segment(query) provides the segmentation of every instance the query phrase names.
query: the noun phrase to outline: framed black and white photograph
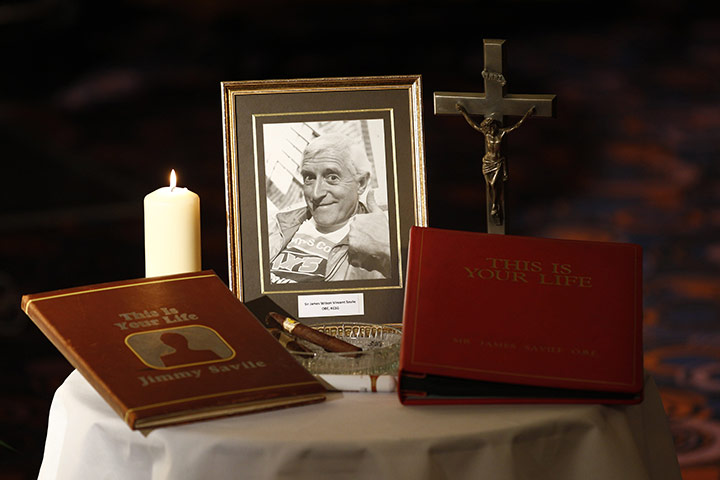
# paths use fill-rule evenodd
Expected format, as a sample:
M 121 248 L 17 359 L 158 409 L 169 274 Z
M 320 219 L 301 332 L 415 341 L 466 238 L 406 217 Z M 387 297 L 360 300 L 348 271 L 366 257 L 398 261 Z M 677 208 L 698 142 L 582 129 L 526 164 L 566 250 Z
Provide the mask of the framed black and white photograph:
M 331 317 L 374 324 L 396 324 L 401 323 L 409 231 L 412 225 L 426 226 L 426 208 L 420 76 L 365 77 L 222 82 L 224 128 L 229 277 L 231 290 L 244 302 L 264 301 L 307 323 L 319 323 Z

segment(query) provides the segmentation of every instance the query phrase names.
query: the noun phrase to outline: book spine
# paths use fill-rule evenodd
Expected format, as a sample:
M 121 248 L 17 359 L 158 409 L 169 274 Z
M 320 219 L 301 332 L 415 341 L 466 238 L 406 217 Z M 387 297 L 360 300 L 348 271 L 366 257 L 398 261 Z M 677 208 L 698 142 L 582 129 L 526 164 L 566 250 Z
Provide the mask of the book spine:
M 403 346 L 400 353 L 400 368 L 406 368 L 410 365 L 415 327 L 414 322 L 416 314 L 416 305 L 418 297 L 418 291 L 420 284 L 420 277 L 422 250 L 425 228 L 417 227 L 412 226 L 411 229 L 408 250 L 408 259 L 406 287 L 404 299 L 403 320 Z

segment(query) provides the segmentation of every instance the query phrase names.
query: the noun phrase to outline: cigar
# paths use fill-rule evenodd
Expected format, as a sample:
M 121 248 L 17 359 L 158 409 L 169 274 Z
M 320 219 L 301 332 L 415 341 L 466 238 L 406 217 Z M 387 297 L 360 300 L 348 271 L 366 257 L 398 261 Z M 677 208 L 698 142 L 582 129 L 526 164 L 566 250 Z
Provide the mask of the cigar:
M 268 320 L 272 319 L 276 323 L 285 331 L 291 334 L 320 346 L 329 352 L 354 352 L 361 351 L 361 348 L 312 328 L 301 323 L 296 320 L 279 314 L 275 312 L 270 312 L 267 317 Z
M 310 349 L 297 342 L 294 338 L 287 334 L 283 331 L 277 328 L 270 328 L 269 331 L 276 340 L 277 340 L 287 349 L 294 352 L 311 353 L 313 352 Z

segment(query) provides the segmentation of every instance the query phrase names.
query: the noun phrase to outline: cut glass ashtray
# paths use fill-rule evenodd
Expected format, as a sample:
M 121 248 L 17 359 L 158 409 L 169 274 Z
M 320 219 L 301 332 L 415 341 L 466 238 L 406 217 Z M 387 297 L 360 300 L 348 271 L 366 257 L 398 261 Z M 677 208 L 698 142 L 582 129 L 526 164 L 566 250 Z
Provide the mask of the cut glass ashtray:
M 296 340 L 301 344 L 308 348 L 311 352 L 291 352 L 296 359 L 309 371 L 314 374 L 354 374 L 377 375 L 395 375 L 398 369 L 401 334 L 401 330 L 387 325 L 380 325 L 352 322 L 313 324 L 312 328 L 362 348 L 362 351 L 352 352 L 327 352 L 322 347 L 301 339 Z

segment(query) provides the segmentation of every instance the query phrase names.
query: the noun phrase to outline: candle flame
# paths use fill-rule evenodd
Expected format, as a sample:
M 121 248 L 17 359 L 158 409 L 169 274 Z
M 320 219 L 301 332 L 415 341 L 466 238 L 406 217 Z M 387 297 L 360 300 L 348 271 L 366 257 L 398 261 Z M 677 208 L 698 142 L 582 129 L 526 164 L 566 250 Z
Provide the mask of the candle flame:
M 177 184 L 177 180 L 175 171 L 176 170 L 172 169 L 170 175 L 170 186 L 171 192 L 175 188 Z

